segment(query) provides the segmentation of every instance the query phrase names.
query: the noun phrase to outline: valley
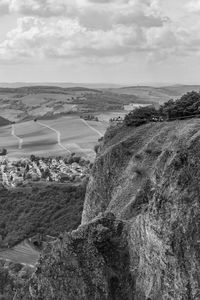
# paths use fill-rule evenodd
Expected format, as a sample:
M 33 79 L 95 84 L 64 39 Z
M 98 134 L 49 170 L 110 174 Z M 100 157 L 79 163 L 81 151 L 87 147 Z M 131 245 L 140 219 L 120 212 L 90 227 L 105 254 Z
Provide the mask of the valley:
M 189 202 L 195 202 L 198 185 L 194 178 L 198 174 L 198 160 L 196 152 L 196 144 L 199 140 L 199 122 L 198 115 L 200 99 L 199 94 L 194 92 L 185 95 L 175 102 L 162 103 L 171 97 L 176 98 L 181 92 L 181 87 L 165 88 L 134 87 L 111 89 L 106 91 L 84 90 L 85 94 L 73 95 L 80 92 L 80 88 L 75 88 L 65 104 L 66 91 L 61 92 L 59 88 L 45 88 L 49 94 L 47 99 L 43 88 L 28 88 L 20 89 L 28 94 L 12 102 L 10 93 L 7 100 L 0 101 L 2 117 L 2 125 L 0 129 L 0 148 L 8 150 L 5 158 L 2 154 L 1 170 L 0 205 L 0 264 L 3 275 L 19 266 L 31 270 L 14 295 L 12 287 L 9 292 L 18 299 L 32 299 L 32 290 L 36 295 L 35 299 L 59 299 L 59 289 L 64 300 L 70 294 L 76 299 L 109 299 L 106 295 L 119 293 L 119 298 L 111 299 L 127 299 L 134 294 L 139 299 L 148 299 L 149 294 L 142 286 L 147 286 L 153 298 L 160 297 L 160 289 L 154 276 L 156 263 L 160 275 L 163 269 L 163 261 L 166 261 L 166 270 L 170 274 L 171 268 L 168 250 L 173 254 L 176 275 L 183 281 L 185 277 L 179 271 L 179 254 L 182 250 L 172 235 L 174 223 L 173 219 L 167 214 L 169 202 L 179 211 L 174 215 L 181 220 L 183 215 L 193 215 L 198 220 L 198 213 L 192 212 Z M 29 241 L 40 234 L 43 243 L 47 236 L 55 237 L 55 243 L 49 243 L 43 248 L 33 246 Z M 189 242 L 183 243 L 181 229 L 175 235 L 182 242 L 185 251 L 191 246 Z M 167 282 L 164 290 L 167 295 L 171 292 L 167 287 L 172 283 L 163 272 L 162 280 Z M 178 228 L 183 226 L 189 240 L 191 225 L 180 224 Z M 197 264 L 197 260 L 183 257 L 183 263 Z M 185 197 L 191 187 L 194 200 Z M 166 181 L 169 187 L 168 196 L 164 193 Z M 174 285 L 175 299 L 181 299 Z M 15 273 L 17 279 L 21 278 L 21 269 Z M 156 121 L 155 114 L 165 117 Z M 128 110 L 142 106 L 127 115 Z M 80 293 L 82 287 L 86 291 L 84 297 Z M 163 257 L 155 258 L 159 250 Z M 143 261 L 144 265 L 140 266 L 136 261 Z M 149 287 L 149 277 L 154 285 Z M 104 277 L 108 270 L 111 277 Z M 93 283 L 87 284 L 86 277 Z M 161 237 L 154 227 L 161 231 Z M 165 226 L 166 219 L 170 232 Z M 154 107 L 144 107 L 151 103 Z M 27 280 L 32 275 L 32 282 Z M 132 241 L 126 240 L 129 235 Z M 169 239 L 172 246 L 167 245 Z M 180 187 L 184 192 L 179 191 Z
M 147 105 L 152 104 L 157 107 L 164 102 L 172 98 L 174 99 L 186 92 L 193 90 L 199 90 L 199 86 L 186 86 L 182 85 L 161 87 L 139 86 L 122 87 L 118 86 L 81 87 L 77 87 L 61 84 L 61 86 L 28 86 L 11 88 L 13 86 L 5 87 L 0 87 L 0 106 L 1 110 L 0 114 L 1 118 L 0 137 L 0 148 L 4 148 L 8 149 L 8 157 L 13 158 L 26 157 L 32 154 L 45 156 L 54 155 L 63 155 L 74 152 L 84 157 L 93 161 L 95 157 L 94 147 L 100 137 L 103 136 L 109 124 L 110 119 L 120 116 L 123 118 L 129 110 L 141 105 Z M 88 120 L 80 119 L 80 115 L 90 114 L 98 118 L 98 123 L 94 120 Z

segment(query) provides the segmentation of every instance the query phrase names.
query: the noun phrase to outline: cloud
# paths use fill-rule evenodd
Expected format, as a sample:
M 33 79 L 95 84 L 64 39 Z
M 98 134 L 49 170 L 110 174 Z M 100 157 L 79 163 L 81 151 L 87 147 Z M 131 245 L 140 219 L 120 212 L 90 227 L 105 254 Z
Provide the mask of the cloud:
M 122 23 L 140 22 L 141 25 L 143 18 L 145 26 L 158 26 L 162 24 L 162 18 L 158 12 L 158 5 L 156 8 L 155 4 L 159 0 L 105 0 L 55 0 L 1 0 L 0 7 L 1 14 L 8 13 L 17 13 L 26 16 L 36 16 L 46 18 L 58 16 L 62 16 L 74 18 L 78 18 L 86 26 L 88 22 L 88 27 L 91 27 L 93 19 L 94 27 L 96 23 L 104 23 L 118 22 Z
M 63 19 L 56 22 L 53 21 L 49 22 L 33 17 L 23 17 L 18 20 L 17 28 L 11 31 L 4 42 L 0 44 L 0 56 L 9 59 L 13 56 L 13 59 L 26 60 L 27 58 L 36 57 L 41 58 L 45 57 L 54 58 L 66 58 L 70 59 L 74 58 L 93 57 L 103 57 L 122 56 L 140 48 L 144 42 L 143 34 L 139 28 L 127 27 L 123 25 L 119 25 L 107 31 L 99 30 L 89 30 L 81 26 L 77 20 L 69 20 Z
M 46 17 L 46 18 L 54 16 L 68 15 L 73 14 L 76 7 L 76 0 L 43 0 L 1 0 L 0 5 L 0 12 L 1 14 L 16 13 L 24 15 L 33 16 Z
M 0 16 L 3 15 L 5 15 L 9 13 L 9 4 L 8 0 L 1 0 L 0 3 Z
M 156 27 L 163 26 L 164 23 L 168 21 L 167 18 L 163 17 L 159 9 L 155 5 L 155 1 L 143 0 L 131 0 L 129 1 L 125 0 L 101 2 L 99 1 L 90 0 L 89 3 L 92 4 L 80 9 L 77 17 L 82 25 L 91 29 L 108 29 L 115 25 L 119 24 L 128 26 L 132 25 L 142 27 Z
M 9 0 L 9 10 L 24 14 L 18 18 L 17 27 L 8 33 L 6 38 L 0 45 L 0 59 L 6 61 L 30 61 L 34 59 L 54 59 L 94 62 L 118 63 L 132 57 L 137 53 L 142 53 L 147 56 L 164 59 L 173 55 L 177 55 L 190 52 L 197 53 L 198 37 L 199 35 L 197 30 L 189 28 L 183 24 L 175 24 L 167 17 L 160 12 L 159 0 L 118 0 L 112 1 L 86 0 Z M 4 6 L 8 1 L 4 0 Z
M 186 10 L 193 13 L 199 13 L 200 11 L 200 1 L 198 0 L 192 1 L 194 0 L 190 1 L 185 5 Z

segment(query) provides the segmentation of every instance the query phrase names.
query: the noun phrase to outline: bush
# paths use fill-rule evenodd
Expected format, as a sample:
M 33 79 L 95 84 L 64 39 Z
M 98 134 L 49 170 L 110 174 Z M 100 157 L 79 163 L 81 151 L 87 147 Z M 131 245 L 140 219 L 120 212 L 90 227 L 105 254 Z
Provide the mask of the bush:
M 7 149 L 3 148 L 1 152 L 0 153 L 1 156 L 3 156 L 7 155 Z
M 137 176 L 141 176 L 145 175 L 146 172 L 144 168 L 143 167 L 135 166 L 133 170 L 136 174 Z
M 171 121 L 169 120 L 183 119 L 198 115 L 200 114 L 200 92 L 193 91 L 183 95 L 180 99 L 175 100 L 171 99 L 165 103 L 158 109 L 152 106 L 140 107 L 135 109 L 125 116 L 124 122 L 126 126 L 139 126 L 146 123 L 151 122 L 156 122 L 166 120 Z
M 99 147 L 99 144 L 96 144 L 94 147 L 94 150 L 97 155 L 100 145 Z
M 148 106 L 144 107 L 140 107 L 135 109 L 125 116 L 124 122 L 126 126 L 139 126 L 143 124 L 147 123 L 152 120 L 153 117 L 159 115 L 159 112 L 152 106 Z
M 193 115 L 200 114 L 200 93 L 198 92 L 193 91 L 183 95 L 180 99 L 175 100 L 170 100 L 160 107 L 159 113 L 164 116 L 166 116 L 169 120 L 172 119 L 189 117 Z
M 145 150 L 145 154 L 146 152 L 147 154 L 157 156 L 161 154 L 162 152 L 162 150 L 160 149 L 155 149 L 157 148 L 154 149 L 148 148 Z
M 81 157 L 79 156 L 74 156 L 73 158 L 73 162 L 78 163 L 79 164 L 81 160 Z
M 135 159 L 139 160 L 142 159 L 142 155 L 138 153 L 135 155 Z

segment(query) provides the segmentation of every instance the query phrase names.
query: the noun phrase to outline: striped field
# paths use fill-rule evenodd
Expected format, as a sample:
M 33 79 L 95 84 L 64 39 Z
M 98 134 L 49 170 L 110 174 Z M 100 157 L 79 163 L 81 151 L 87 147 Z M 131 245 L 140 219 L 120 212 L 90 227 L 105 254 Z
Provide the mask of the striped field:
M 81 119 L 77 116 L 68 116 L 56 119 L 48 120 L 43 120 L 35 122 L 33 121 L 29 121 L 15 124 L 10 126 L 0 127 L 0 148 L 4 148 L 8 149 L 8 156 L 16 158 L 29 156 L 31 154 L 43 156 L 55 155 L 57 156 L 66 154 L 70 152 L 74 152 L 87 158 L 93 160 L 95 156 L 94 147 L 100 137 L 105 133 L 108 123 L 104 122 L 86 121 Z

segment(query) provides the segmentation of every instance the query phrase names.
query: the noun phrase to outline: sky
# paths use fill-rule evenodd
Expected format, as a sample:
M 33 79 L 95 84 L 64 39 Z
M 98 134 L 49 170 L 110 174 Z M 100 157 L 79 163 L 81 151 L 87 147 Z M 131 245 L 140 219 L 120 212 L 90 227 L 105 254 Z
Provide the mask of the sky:
M 173 84 L 179 83 L 190 84 L 200 84 L 200 0 L 0 0 L 0 82 L 66 82 L 136 84 L 156 83 Z

